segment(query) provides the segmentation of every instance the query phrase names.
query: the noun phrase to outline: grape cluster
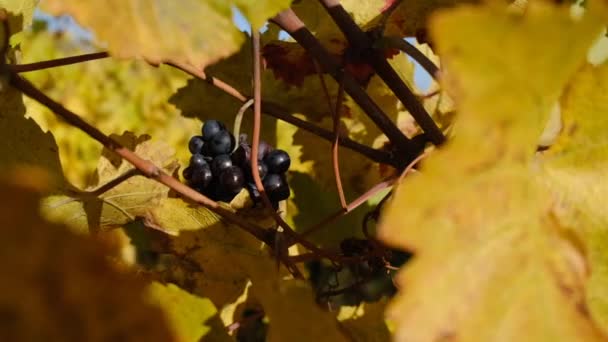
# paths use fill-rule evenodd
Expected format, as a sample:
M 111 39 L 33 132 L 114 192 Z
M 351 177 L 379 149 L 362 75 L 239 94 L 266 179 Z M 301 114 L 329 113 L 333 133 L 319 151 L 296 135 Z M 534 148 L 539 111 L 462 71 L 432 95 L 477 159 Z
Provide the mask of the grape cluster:
M 189 164 L 183 171 L 183 176 L 191 187 L 210 198 L 217 201 L 230 202 L 244 187 L 248 190 L 251 197 L 255 203 L 260 202 L 260 195 L 256 188 L 251 170 L 251 146 L 247 141 L 247 137 L 244 133 L 239 136 L 238 147 L 234 136 L 228 131 L 222 122 L 215 120 L 207 120 L 202 127 L 202 136 L 193 136 L 189 142 L 189 149 L 192 154 Z M 264 188 L 269 198 L 274 205 L 290 196 L 290 191 L 285 174 L 289 168 L 291 162 L 288 153 L 282 150 L 274 148 L 264 141 L 260 141 L 257 155 L 259 176 L 262 180 Z

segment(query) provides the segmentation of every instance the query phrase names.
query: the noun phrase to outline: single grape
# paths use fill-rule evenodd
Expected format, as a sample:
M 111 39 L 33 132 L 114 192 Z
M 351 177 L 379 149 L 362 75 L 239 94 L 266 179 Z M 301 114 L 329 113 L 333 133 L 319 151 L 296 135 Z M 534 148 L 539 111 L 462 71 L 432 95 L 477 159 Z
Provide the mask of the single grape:
M 212 156 L 215 156 L 223 154 L 227 154 L 231 153 L 235 144 L 234 137 L 229 132 L 225 131 L 221 131 L 215 135 L 209 142 L 210 147 L 209 150 Z
M 192 166 L 188 166 L 183 170 L 182 174 L 184 178 L 184 179 L 189 180 L 192 178 L 193 174 L 193 170 Z
M 213 173 L 215 176 L 219 176 L 223 171 L 229 168 L 233 165 L 233 163 L 230 156 L 225 154 L 223 154 L 214 158 L 211 164 L 211 169 Z
M 201 154 L 206 157 L 212 159 L 213 157 L 213 156 L 211 152 L 211 146 L 210 142 L 206 142 L 202 147 L 201 150 Z
M 268 153 L 273 150 L 272 146 L 271 145 L 264 141 L 260 141 L 259 143 L 258 150 L 258 160 L 263 160 Z
M 189 141 L 189 151 L 193 154 L 200 154 L 202 150 L 204 143 L 202 136 L 193 136 Z
M 268 174 L 265 178 L 263 184 L 268 196 L 271 201 L 276 202 L 287 199 L 290 194 L 290 190 L 284 175 L 274 174 Z
M 199 168 L 194 168 L 190 182 L 191 185 L 198 188 L 207 188 L 213 179 L 213 176 L 210 168 L 208 164 L 206 164 Z
M 220 176 L 219 180 L 223 190 L 229 193 L 234 194 L 238 193 L 243 187 L 244 183 L 244 176 L 242 170 L 237 166 L 231 166 L 231 167 L 223 171 Z
M 234 165 L 237 165 L 243 167 L 241 168 L 246 168 L 250 165 L 249 164 L 251 153 L 251 148 L 247 144 L 243 144 L 241 143 L 237 149 L 231 154 L 232 161 Z
M 258 171 L 261 179 L 263 180 L 266 176 L 268 172 L 268 168 L 264 162 L 260 161 L 258 161 Z M 253 176 L 251 172 L 251 167 L 252 166 L 248 165 L 245 174 L 246 172 L 246 177 L 248 181 L 253 182 Z
M 225 131 L 225 127 L 223 123 L 219 121 L 215 120 L 207 120 L 202 127 L 202 137 L 204 141 L 209 141 L 216 135 L 220 132 Z
M 195 154 L 191 156 L 190 161 L 190 166 L 196 169 L 198 169 L 204 166 L 204 165 L 208 165 L 208 164 L 205 157 L 201 154 Z
M 248 182 L 245 186 L 249 193 L 250 197 L 254 202 L 258 202 L 260 199 L 260 194 L 256 186 L 253 182 Z
M 264 159 L 265 162 L 268 167 L 269 172 L 277 174 L 281 174 L 286 172 L 289 168 L 290 164 L 290 158 L 287 152 L 283 150 L 278 149 L 272 151 L 268 153 Z

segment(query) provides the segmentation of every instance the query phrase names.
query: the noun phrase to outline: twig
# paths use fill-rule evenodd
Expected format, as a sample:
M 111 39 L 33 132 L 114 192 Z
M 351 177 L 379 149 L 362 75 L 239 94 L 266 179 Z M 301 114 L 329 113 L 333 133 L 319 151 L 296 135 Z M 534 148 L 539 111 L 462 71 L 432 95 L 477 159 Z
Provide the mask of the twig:
M 220 205 L 216 202 L 197 192 L 164 172 L 158 167 L 149 161 L 143 159 L 133 152 L 121 145 L 120 143 L 104 134 L 96 128 L 90 125 L 74 113 L 64 107 L 59 103 L 53 100 L 15 72 L 9 72 L 10 84 L 27 96 L 40 103 L 73 126 L 78 128 L 107 148 L 113 151 L 134 166 L 145 176 L 153 179 L 163 184 L 184 197 L 206 207 L 212 211 L 223 217 L 228 221 L 240 227 L 260 240 L 268 244 L 265 240 L 265 229 L 256 225 L 252 224 L 236 215 L 233 211 Z
M 237 141 L 239 140 L 241 124 L 242 124 L 242 120 L 244 112 L 249 108 L 250 108 L 253 103 L 253 99 L 250 99 L 242 105 L 237 114 L 235 117 L 233 128 L 233 135 L 236 137 Z M 237 143 L 234 148 L 232 152 L 236 151 L 237 147 L 238 149 L 239 144 Z
M 251 170 L 257 190 L 258 190 L 265 205 L 272 213 L 277 224 L 281 229 L 277 229 L 277 234 L 285 233 L 289 237 L 295 242 L 300 244 L 311 251 L 324 255 L 326 254 L 316 246 L 300 237 L 283 219 L 274 209 L 271 202 L 266 193 L 259 174 L 258 167 L 258 155 L 261 125 L 261 57 L 260 36 L 258 31 L 252 29 L 253 53 L 253 75 L 254 97 L 254 119 L 251 154 Z M 285 250 L 291 245 L 289 242 L 283 246 L 280 246 L 276 252 L 282 252 L 284 246 Z M 293 266 L 296 275 L 300 273 L 297 267 Z
M 83 54 L 84 55 L 73 56 L 38 62 L 26 64 L 11 65 L 10 67 L 14 72 L 19 73 L 34 71 L 57 67 L 68 65 L 75 64 L 87 61 L 101 59 L 109 57 L 109 52 L 96 52 L 95 53 Z
M 291 9 L 286 9 L 280 13 L 271 20 L 292 36 L 313 57 L 321 64 L 322 68 L 332 76 L 338 82 L 343 81 L 345 90 L 365 112 L 378 127 L 388 138 L 399 153 L 399 157 L 408 160 L 402 163 L 407 164 L 411 159 L 415 158 L 415 153 L 409 140 L 371 98 L 350 74 L 344 70 L 306 27 L 304 24 Z
M 344 192 L 342 185 L 340 168 L 339 167 L 339 138 L 340 134 L 339 132 L 339 128 L 341 113 L 341 104 L 343 100 L 344 94 L 344 86 L 343 82 L 340 82 L 336 104 L 335 110 L 333 112 L 333 117 L 334 123 L 333 127 L 334 133 L 334 140 L 332 144 L 332 163 L 334 168 L 334 172 L 336 184 L 341 204 L 343 208 L 347 207 L 346 200 Z
M 72 64 L 110 57 L 106 51 L 87 54 L 26 64 L 11 65 L 7 66 L 13 71 L 19 73 L 28 72 Z M 286 110 L 275 104 L 271 103 L 263 103 L 263 112 L 275 118 L 289 123 L 324 139 L 331 142 L 333 138 L 332 132 L 288 114 Z M 207 77 L 205 73 L 199 70 L 193 66 L 177 62 L 166 62 L 166 64 L 207 82 L 243 103 L 247 102 L 248 98 L 228 84 L 214 77 Z M 359 153 L 376 162 L 397 166 L 388 152 L 375 149 L 356 142 L 348 138 L 340 137 L 340 144 L 344 147 Z
M 332 115 L 334 139 L 332 142 L 332 162 L 335 180 L 340 202 L 342 208 L 346 209 L 347 205 L 341 179 L 341 175 L 339 163 L 339 135 L 340 115 L 344 91 L 343 86 L 343 82 L 340 82 L 335 109 L 334 108 L 323 74 L 316 60 L 314 63 L 315 68 L 320 80 L 321 85 L 327 101 L 329 109 Z
M 418 49 L 413 45 L 404 39 L 399 37 L 383 37 L 373 43 L 375 48 L 381 47 L 384 48 L 395 48 L 405 53 L 411 57 L 420 64 L 431 77 L 436 80 L 439 72 L 439 68 L 425 55 Z
M 344 34 L 351 45 L 360 51 L 365 53 L 368 61 L 374 69 L 399 99 L 414 118 L 432 142 L 436 145 L 440 145 L 445 141 L 445 137 L 441 131 L 424 108 L 418 101 L 416 97 L 386 60 L 382 52 L 373 49 L 373 43 L 361 28 L 360 29 L 344 8 L 340 5 L 339 0 L 319 0 Z
M 397 178 L 391 178 L 376 185 L 363 194 L 346 206 L 346 208 L 342 208 L 335 212 L 329 215 L 324 219 L 320 222 L 304 231 L 301 235 L 302 239 L 314 233 L 328 224 L 336 220 L 336 219 L 349 213 L 357 208 L 379 192 L 393 185 Z
M 268 102 L 262 101 L 262 112 L 278 119 L 289 123 L 295 126 L 318 136 L 330 142 L 335 138 L 331 131 L 324 129 L 309 122 L 300 119 L 287 113 L 287 111 L 276 104 Z M 176 62 L 167 62 L 166 64 L 181 70 L 210 84 L 223 91 L 244 104 L 249 99 L 233 87 L 217 78 L 208 76 L 202 71 L 190 65 Z M 398 164 L 391 155 L 387 152 L 371 148 L 356 142 L 346 137 L 340 137 L 339 139 L 341 146 L 348 148 L 367 157 L 375 162 L 398 166 Z
M 427 157 L 431 153 L 427 152 L 424 152 L 411 162 L 404 170 L 399 177 L 398 182 L 399 183 L 401 183 L 406 176 L 413 171 L 413 169 L 419 162 Z

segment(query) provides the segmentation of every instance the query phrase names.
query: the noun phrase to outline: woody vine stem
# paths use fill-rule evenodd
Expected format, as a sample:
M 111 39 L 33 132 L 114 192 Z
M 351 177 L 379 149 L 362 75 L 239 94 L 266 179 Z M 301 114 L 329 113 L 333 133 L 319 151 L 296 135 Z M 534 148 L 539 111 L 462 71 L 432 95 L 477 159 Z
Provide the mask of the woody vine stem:
M 320 79 L 325 87 L 322 73 L 327 72 L 339 82 L 342 90 L 350 95 L 389 138 L 394 148 L 389 151 L 374 149 L 339 135 L 337 129 L 341 97 L 336 99 L 335 108 L 328 97 L 328 102 L 334 121 L 334 128 L 330 131 L 294 117 L 279 106 L 270 102 L 262 101 L 261 86 L 261 61 L 259 33 L 254 31 L 252 35 L 254 52 L 253 85 L 253 111 L 254 125 L 252 155 L 257 155 L 262 113 L 290 123 L 332 143 L 332 153 L 337 184 L 340 195 L 341 208 L 317 224 L 305 230 L 303 234 L 298 234 L 273 210 L 277 228 L 270 230 L 247 221 L 231 208 L 210 199 L 164 172 L 162 168 L 139 156 L 85 121 L 79 116 L 48 96 L 19 74 L 25 72 L 85 62 L 110 57 L 106 51 L 20 65 L 7 64 L 6 57 L 10 49 L 8 38 L 10 34 L 6 12 L 0 16 L 5 35 L 1 51 L 0 73 L 5 76 L 9 84 L 34 100 L 45 106 L 68 123 L 82 131 L 133 165 L 137 171 L 122 176 L 100 187 L 104 192 L 131 177 L 142 175 L 163 184 L 184 198 L 199 204 L 218 214 L 227 221 L 244 230 L 269 246 L 275 256 L 295 277 L 303 278 L 295 263 L 307 260 L 326 258 L 336 264 L 356 263 L 374 256 L 346 257 L 339 252 L 320 248 L 305 238 L 341 216 L 350 212 L 379 192 L 393 185 L 395 178 L 388 179 L 374 187 L 350 203 L 346 203 L 340 182 L 337 149 L 338 145 L 355 151 L 376 162 L 390 165 L 399 169 L 410 168 L 412 163 L 421 152 L 388 118 L 350 74 L 337 64 L 317 40 L 291 10 L 286 10 L 275 17 L 272 21 L 287 31 L 303 46 L 318 63 Z M 395 81 L 395 72 L 373 47 L 373 42 L 362 38 L 361 31 L 340 7 L 331 1 L 321 1 L 353 46 L 367 51 L 368 61 L 415 117 L 425 131 L 425 136 L 436 144 L 441 144 L 445 138 L 414 96 L 401 80 Z M 230 85 L 188 64 L 166 61 L 165 63 L 209 83 L 243 103 L 252 100 Z M 252 158 L 252 171 L 256 185 L 267 207 L 272 209 L 257 171 L 257 158 Z M 286 249 L 297 242 L 312 253 L 290 258 Z M 103 192 L 95 191 L 92 195 Z

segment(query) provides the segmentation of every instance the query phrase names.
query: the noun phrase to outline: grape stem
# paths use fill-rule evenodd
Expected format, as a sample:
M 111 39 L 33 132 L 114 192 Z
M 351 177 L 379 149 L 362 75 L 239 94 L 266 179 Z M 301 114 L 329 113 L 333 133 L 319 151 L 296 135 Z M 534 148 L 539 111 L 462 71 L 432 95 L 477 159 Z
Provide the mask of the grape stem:
M 261 50 L 260 35 L 258 31 L 252 29 L 253 63 L 254 122 L 253 128 L 251 158 L 251 171 L 256 187 L 259 192 L 264 204 L 271 212 L 278 226 L 275 239 L 279 239 L 282 234 L 287 235 L 291 240 L 280 246 L 275 246 L 275 253 L 279 256 L 283 256 L 288 257 L 287 250 L 293 243 L 298 243 L 312 252 L 322 255 L 331 260 L 334 260 L 334 255 L 327 253 L 308 241 L 304 239 L 292 229 L 274 209 L 271 202 L 266 193 L 258 171 L 258 154 L 260 138 L 261 124 L 261 92 L 262 88 L 261 77 Z M 303 277 L 295 265 L 288 265 L 288 269 L 295 275 Z M 279 231 L 282 227 L 283 231 Z
M 374 49 L 372 40 L 355 22 L 338 0 L 319 0 L 328 13 L 346 37 L 350 45 L 360 51 L 377 73 L 402 103 L 409 112 L 414 118 L 432 142 L 436 145 L 440 145 L 445 141 L 445 137 L 441 131 L 413 93 L 388 62 L 383 54 L 383 51 Z
M 321 86 L 327 100 L 329 109 L 332 115 L 333 123 L 333 130 L 334 138 L 331 149 L 332 157 L 332 163 L 335 181 L 340 203 L 342 208 L 346 210 L 347 204 L 342 184 L 339 162 L 339 142 L 340 132 L 339 134 L 340 116 L 344 93 L 343 80 L 340 81 L 339 86 L 338 95 L 336 101 L 335 110 L 323 75 L 317 62 L 315 60 L 314 65 L 320 80 Z
M 242 105 L 235 117 L 234 121 L 233 130 L 233 134 L 237 142 L 234 147 L 232 151 L 232 154 L 237 149 L 239 145 L 238 141 L 239 141 L 240 130 L 242 122 L 242 119 L 245 111 L 250 108 L 253 103 L 253 99 L 250 99 Z

